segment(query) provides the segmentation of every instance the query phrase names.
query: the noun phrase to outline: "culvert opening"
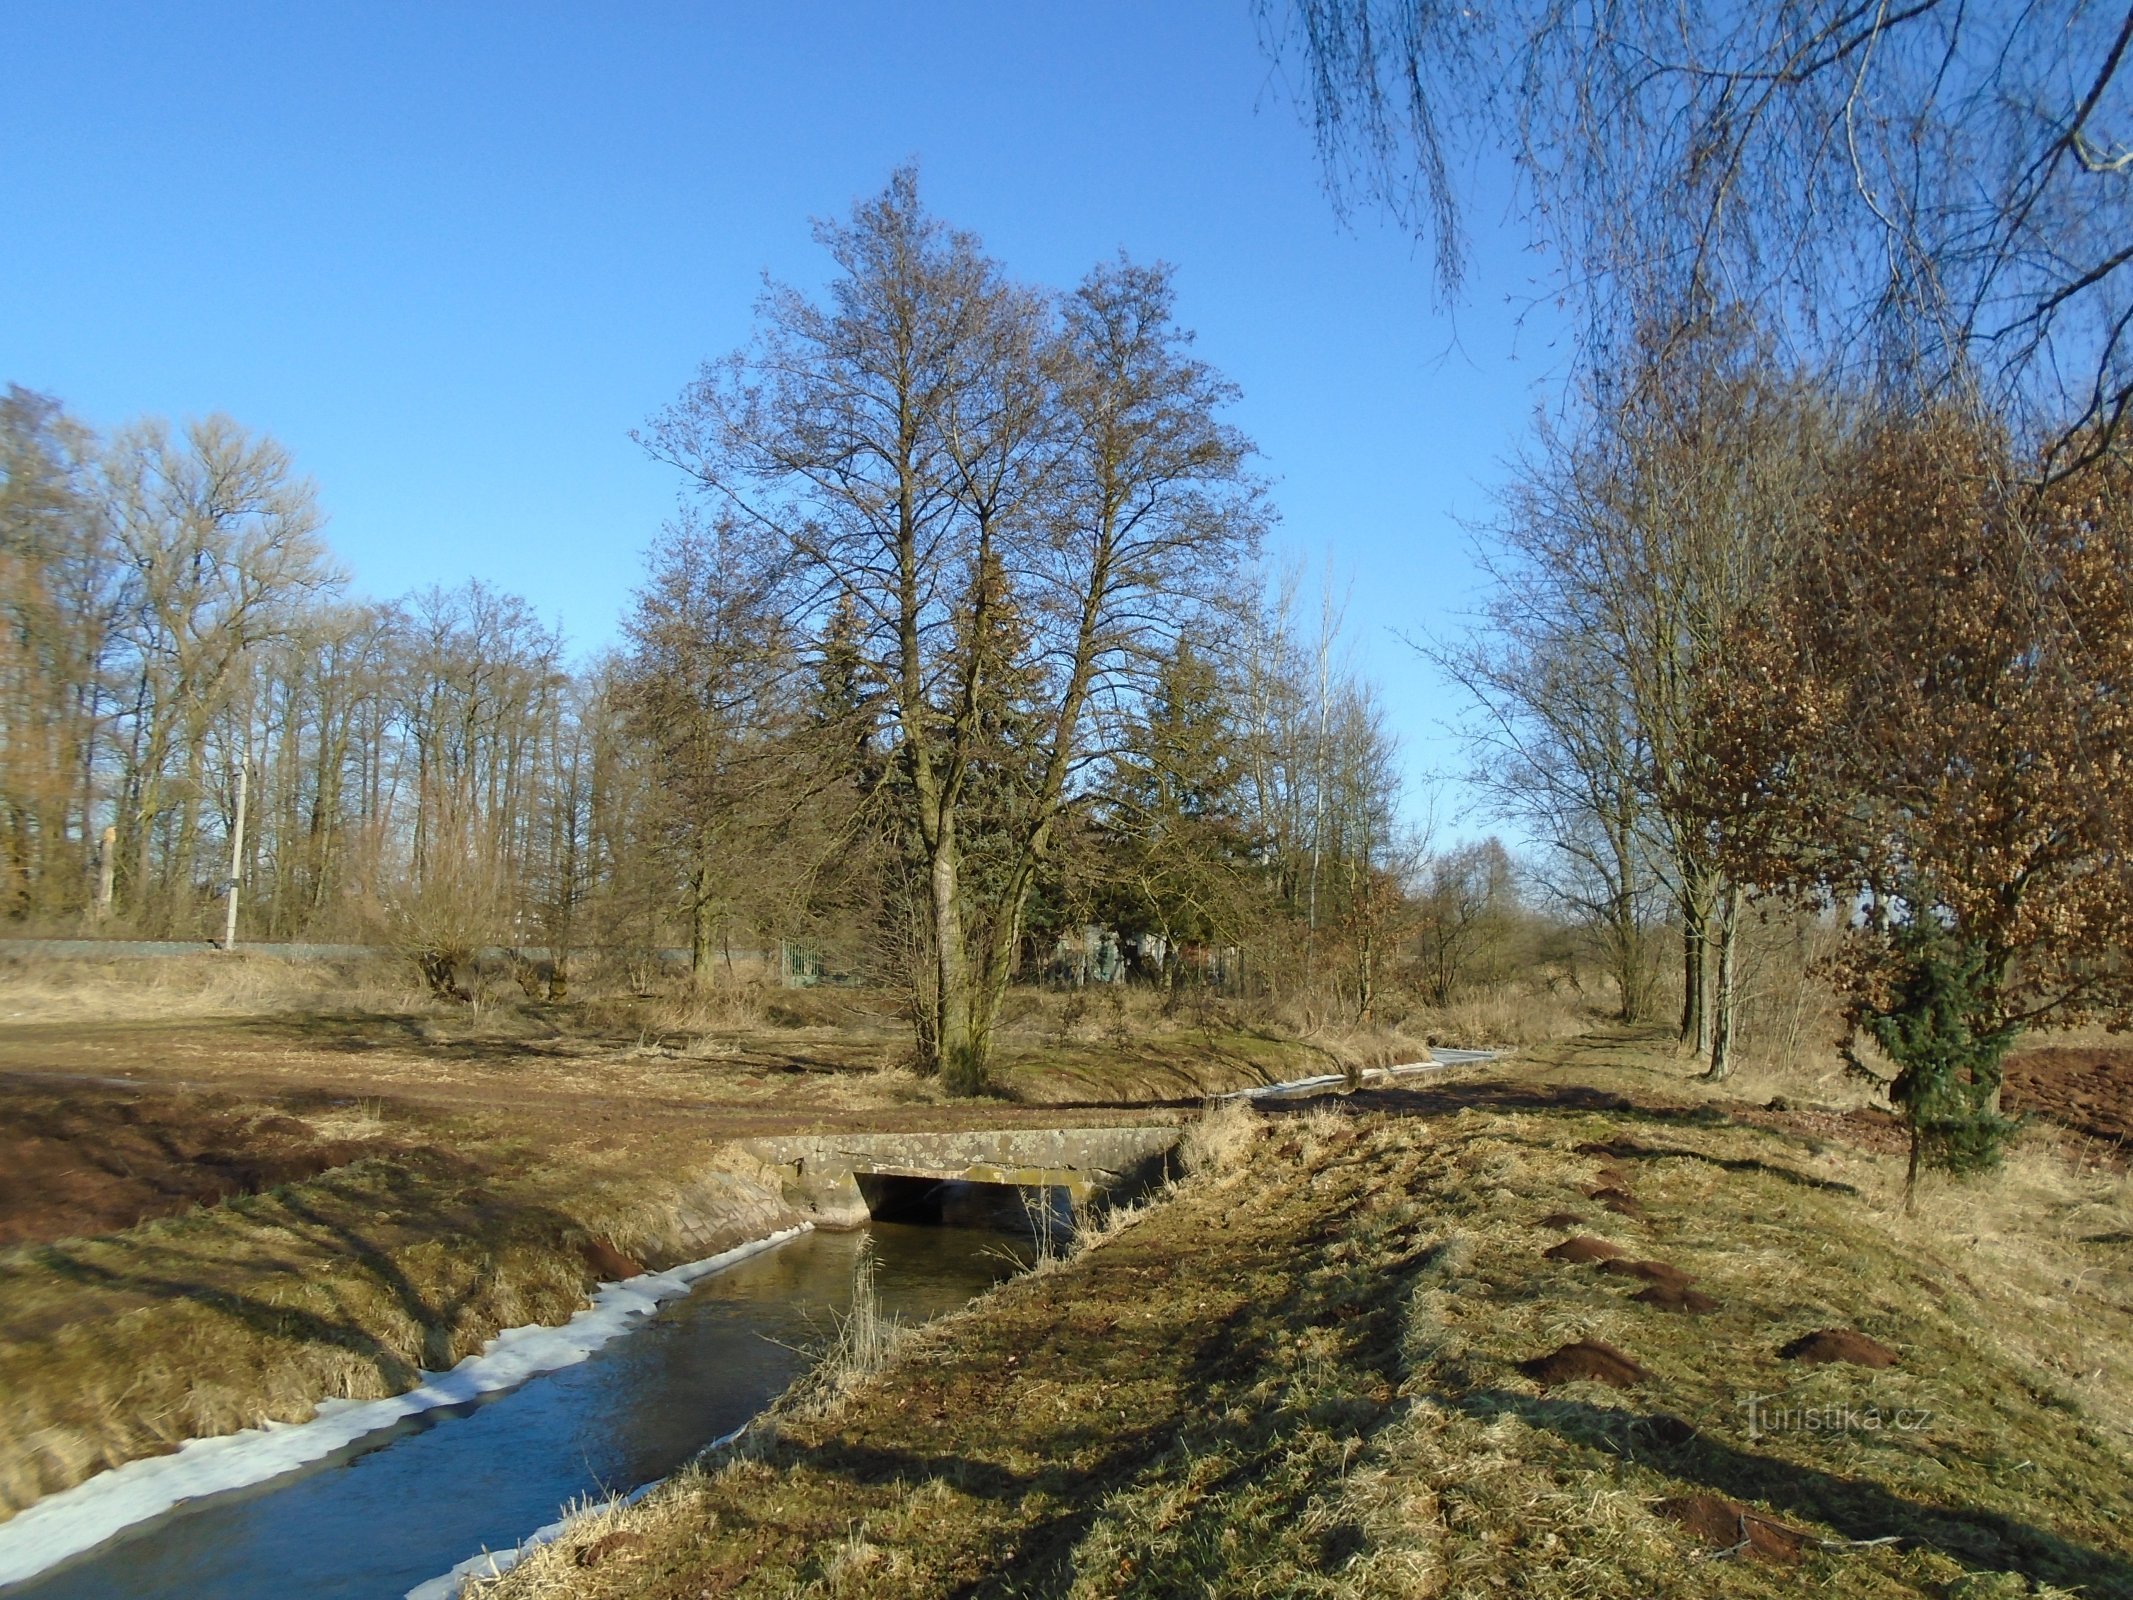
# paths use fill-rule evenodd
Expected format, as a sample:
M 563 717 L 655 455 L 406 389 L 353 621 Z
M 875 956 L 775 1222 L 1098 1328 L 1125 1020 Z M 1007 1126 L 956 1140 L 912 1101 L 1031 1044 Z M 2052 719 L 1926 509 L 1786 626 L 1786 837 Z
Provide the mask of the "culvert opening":
M 859 1189 L 873 1220 L 983 1228 L 1029 1237 L 1048 1231 L 1054 1239 L 1071 1230 L 1073 1223 L 1072 1196 L 1065 1186 L 1022 1185 L 888 1173 L 857 1173 Z

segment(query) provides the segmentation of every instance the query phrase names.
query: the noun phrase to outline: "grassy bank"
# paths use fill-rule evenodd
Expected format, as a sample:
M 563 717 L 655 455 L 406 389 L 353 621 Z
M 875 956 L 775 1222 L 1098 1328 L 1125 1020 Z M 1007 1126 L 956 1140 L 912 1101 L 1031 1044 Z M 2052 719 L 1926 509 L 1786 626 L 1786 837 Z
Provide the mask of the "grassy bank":
M 0 1258 L 0 1512 L 9 1513 L 116 1463 L 269 1420 L 304 1420 L 321 1397 L 371 1398 L 397 1393 L 477 1350 L 503 1327 L 567 1320 L 596 1281 L 713 1253 L 791 1222 L 770 1175 L 739 1157 L 644 1173 L 558 1160 L 490 1129 L 430 1121 L 406 1130 L 376 1117 L 375 1150 L 308 1178 L 107 1234 L 18 1245 Z
M 386 1396 L 476 1350 L 501 1327 L 567 1319 L 596 1278 L 709 1254 L 790 1222 L 772 1176 L 727 1148 L 757 1135 L 839 1128 L 894 1131 L 1163 1118 L 1162 1106 L 1327 1065 L 1325 1048 L 1250 1030 L 1145 1018 L 1122 1003 L 1092 1023 L 1034 996 L 1001 1053 L 1001 1096 L 957 1102 L 904 1065 L 907 1036 L 879 998 L 854 993 L 644 997 L 588 994 L 562 1006 L 491 994 L 479 1006 L 452 1006 L 395 987 L 391 970 L 209 957 L 128 963 L 11 962 L 13 1021 L 0 1023 L 0 1394 L 0 1517 L 117 1463 L 260 1422 L 306 1418 L 319 1398 Z
M 484 1596 L 1406 1594 L 2133 1595 L 2133 1215 L 2122 1175 L 2074 1173 L 2040 1145 L 1980 1187 L 1930 1189 L 1916 1218 L 1897 1210 L 1898 1157 L 1850 1142 L 1845 1118 L 1819 1113 L 1752 1126 L 1693 1087 L 1663 1052 L 1612 1039 L 1565 1048 L 1521 1067 L 1264 1119 L 1236 1111 L 1207 1171 L 1100 1246 L 907 1340 L 888 1369 L 788 1409 L 729 1458 L 686 1475 L 637 1507 L 587 1517 Z M 1894 1355 L 1889 1365 L 1815 1364 L 1782 1352 L 1827 1329 L 1858 1335 Z M 1567 1253 L 1659 1264 L 1619 1273 L 1548 1254 L 1575 1237 L 1600 1241 Z

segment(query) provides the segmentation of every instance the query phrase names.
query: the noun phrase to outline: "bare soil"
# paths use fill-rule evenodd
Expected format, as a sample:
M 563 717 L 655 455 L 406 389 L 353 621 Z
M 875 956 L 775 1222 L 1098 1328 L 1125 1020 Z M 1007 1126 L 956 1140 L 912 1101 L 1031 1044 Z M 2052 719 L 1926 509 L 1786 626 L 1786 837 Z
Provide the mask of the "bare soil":
M 247 1103 L 228 1093 L 82 1086 L 61 1080 L 14 1076 L 0 1079 L 0 1246 L 120 1231 L 143 1221 L 311 1177 L 394 1145 L 326 1137 L 284 1100 L 277 1104 Z
M 1519 1363 L 1518 1368 L 1544 1389 L 1579 1381 L 1589 1381 L 1617 1388 L 1634 1387 L 1645 1379 L 1644 1369 L 1626 1353 L 1603 1341 L 1587 1339 L 1566 1344 L 1547 1354 Z
M 1854 1329 L 1833 1328 L 1813 1331 L 1784 1345 L 1779 1352 L 1781 1358 L 1813 1365 L 1839 1362 L 1879 1369 L 1897 1366 L 1899 1359 L 1897 1352 Z
M 1556 1245 L 1542 1253 L 1546 1259 L 1582 1264 L 1608 1261 L 1624 1256 L 1623 1247 L 1610 1241 L 1590 1236 L 1577 1236 Z
M 2110 1144 L 2121 1165 L 2133 1151 L 2133 1047 L 2048 1046 L 2016 1052 L 2007 1059 L 2002 1104 L 2009 1110 L 2050 1119 L 2078 1137 Z
M 1715 1551 L 1736 1551 L 1758 1560 L 1789 1566 L 1798 1565 L 1810 1540 L 1805 1532 L 1751 1511 L 1739 1502 L 1709 1493 L 1665 1498 L 1653 1508 L 1661 1515 L 1679 1524 L 1683 1530 Z

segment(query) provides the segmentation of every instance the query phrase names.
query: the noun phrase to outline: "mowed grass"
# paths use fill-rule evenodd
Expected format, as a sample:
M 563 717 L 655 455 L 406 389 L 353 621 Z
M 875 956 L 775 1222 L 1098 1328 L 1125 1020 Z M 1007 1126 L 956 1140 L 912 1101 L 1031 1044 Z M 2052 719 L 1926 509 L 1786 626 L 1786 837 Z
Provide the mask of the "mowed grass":
M 1733 1125 L 1720 1107 L 1618 1098 L 1608 1086 L 1683 1075 L 1620 1041 L 1546 1064 L 1267 1117 L 1231 1110 L 1198 1177 L 1058 1268 L 1004 1286 L 969 1312 L 908 1337 L 886 1370 L 813 1389 L 742 1442 L 638 1505 L 591 1513 L 483 1596 L 919 1595 L 1893 1595 L 2133 1594 L 2133 1432 L 2128 1279 L 2109 1239 L 2130 1238 L 2124 1177 L 2039 1170 L 2037 1152 L 1981 1189 L 1934 1191 L 1912 1219 L 1897 1210 L 1896 1159 L 1790 1131 Z M 1580 1234 L 1680 1269 L 1715 1306 L 1692 1316 L 1633 1299 L 1646 1282 L 1544 1254 Z M 1642 1368 L 1626 1388 L 1578 1378 L 1544 1387 L 1522 1365 L 1578 1341 L 1604 1341 Z M 1830 1327 L 1857 1331 L 1896 1352 L 1895 1366 L 1803 1365 L 1778 1353 L 1796 1337 Z M 1610 1210 L 1587 1192 L 1611 1187 L 1642 1217 Z

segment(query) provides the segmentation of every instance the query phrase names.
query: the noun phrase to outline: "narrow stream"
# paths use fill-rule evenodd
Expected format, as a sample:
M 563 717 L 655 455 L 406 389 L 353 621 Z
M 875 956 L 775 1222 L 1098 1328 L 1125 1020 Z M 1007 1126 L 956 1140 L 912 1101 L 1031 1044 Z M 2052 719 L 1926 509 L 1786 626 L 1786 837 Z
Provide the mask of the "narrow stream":
M 1010 1255 L 1028 1256 L 1028 1231 L 995 1226 L 878 1221 L 861 1233 L 811 1233 L 709 1278 L 585 1360 L 472 1404 L 429 1412 L 363 1439 L 340 1454 L 258 1487 L 188 1503 L 47 1574 L 5 1591 L 7 1600 L 279 1600 L 289 1595 L 394 1600 L 482 1549 L 508 1549 L 580 1497 L 623 1493 L 674 1470 L 708 1442 L 740 1426 L 796 1377 L 847 1306 L 860 1251 L 872 1251 L 881 1308 L 910 1324 L 952 1309 L 1014 1271 Z

